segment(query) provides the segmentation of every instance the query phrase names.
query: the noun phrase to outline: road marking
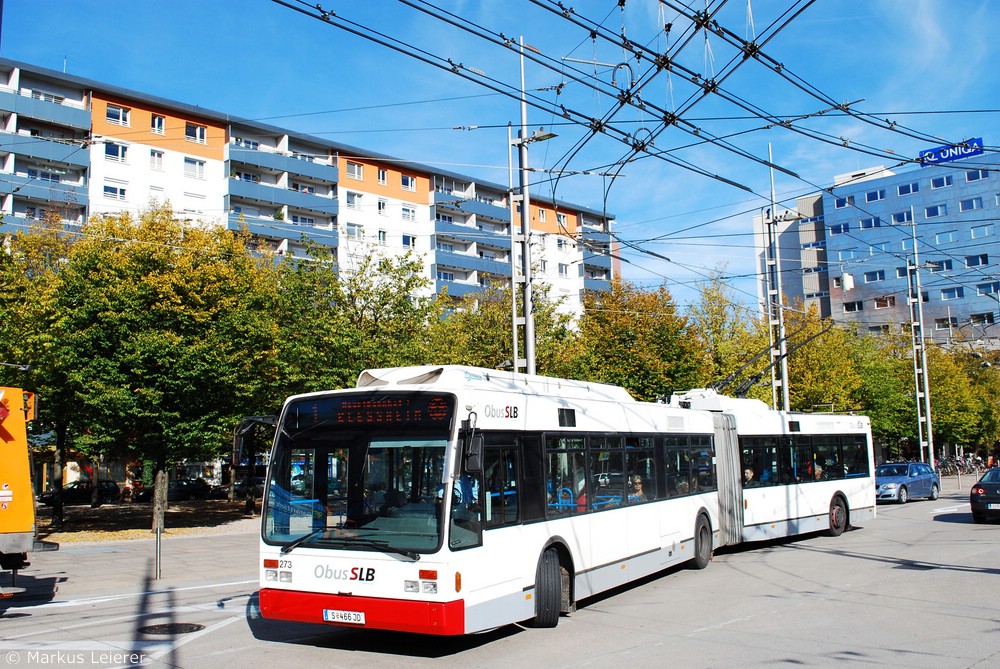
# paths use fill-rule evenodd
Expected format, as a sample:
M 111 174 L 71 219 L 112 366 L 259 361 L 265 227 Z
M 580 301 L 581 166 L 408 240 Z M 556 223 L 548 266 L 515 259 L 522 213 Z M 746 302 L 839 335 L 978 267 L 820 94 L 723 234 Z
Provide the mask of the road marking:
M 933 509 L 932 513 L 940 513 L 957 511 L 961 510 L 962 506 L 954 506 L 950 507 L 944 507 Z

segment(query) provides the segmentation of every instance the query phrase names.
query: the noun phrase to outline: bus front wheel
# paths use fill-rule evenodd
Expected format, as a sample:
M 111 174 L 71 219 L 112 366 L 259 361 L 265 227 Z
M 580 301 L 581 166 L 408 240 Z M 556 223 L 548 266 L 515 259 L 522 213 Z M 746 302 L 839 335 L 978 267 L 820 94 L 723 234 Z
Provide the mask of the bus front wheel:
M 694 540 L 694 554 L 692 562 L 693 566 L 697 569 L 703 569 L 707 567 L 713 556 L 712 535 L 711 528 L 707 519 L 703 516 L 699 516 L 696 526 Z
M 556 627 L 558 623 L 562 598 L 562 581 L 558 554 L 555 548 L 548 548 L 543 552 L 538 565 L 536 576 L 535 599 L 535 616 L 532 621 L 532 626 L 538 628 L 549 628 Z

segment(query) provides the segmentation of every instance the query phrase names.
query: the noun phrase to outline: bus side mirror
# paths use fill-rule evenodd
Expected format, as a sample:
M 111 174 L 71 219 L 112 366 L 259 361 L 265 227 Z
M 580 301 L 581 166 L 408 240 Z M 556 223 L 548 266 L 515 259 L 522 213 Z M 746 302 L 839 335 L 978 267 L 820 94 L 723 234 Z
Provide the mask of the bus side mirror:
M 466 437 L 465 454 L 465 463 L 464 470 L 470 473 L 478 473 L 482 471 L 483 436 L 480 434 L 474 434 Z

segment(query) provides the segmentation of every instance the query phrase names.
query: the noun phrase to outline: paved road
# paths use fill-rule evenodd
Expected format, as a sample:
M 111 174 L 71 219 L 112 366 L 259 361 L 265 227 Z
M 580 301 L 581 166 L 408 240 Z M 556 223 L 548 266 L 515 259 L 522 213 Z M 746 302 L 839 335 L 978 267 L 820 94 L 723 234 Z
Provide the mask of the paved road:
M 528 630 L 512 627 L 472 638 L 446 639 L 390 633 L 269 623 L 255 614 L 256 535 L 252 533 L 163 539 L 162 580 L 152 580 L 153 541 L 65 546 L 59 552 L 37 555 L 19 580 L 32 597 L 0 604 L 0 666 L 145 666 L 224 669 L 266 666 L 385 667 L 746 667 L 854 665 L 868 667 L 988 668 L 1000 666 L 1000 616 L 996 594 L 1000 589 L 1000 524 L 973 525 L 966 497 L 947 481 L 942 499 L 880 508 L 878 519 L 839 538 L 817 536 L 720 552 L 705 572 L 677 569 L 631 588 L 591 600 L 553 630 Z

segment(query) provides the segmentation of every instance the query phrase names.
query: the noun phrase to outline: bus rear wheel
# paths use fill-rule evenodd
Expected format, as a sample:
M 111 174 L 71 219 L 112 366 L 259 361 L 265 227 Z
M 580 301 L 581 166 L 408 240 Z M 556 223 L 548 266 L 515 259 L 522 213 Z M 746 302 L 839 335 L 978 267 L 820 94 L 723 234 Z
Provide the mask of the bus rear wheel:
M 532 626 L 538 628 L 552 628 L 557 626 L 559 620 L 562 597 L 562 582 L 558 552 L 553 548 L 548 548 L 543 552 L 538 565 L 536 576 L 535 599 L 535 616 L 531 622 Z
M 711 528 L 707 519 L 703 515 L 698 517 L 696 525 L 694 540 L 694 555 L 692 561 L 694 568 L 699 569 L 703 569 L 707 567 L 713 556 L 712 535 Z
M 829 514 L 829 526 L 828 535 L 834 537 L 842 535 L 847 526 L 847 509 L 843 499 L 839 497 L 835 497 L 831 502 Z

